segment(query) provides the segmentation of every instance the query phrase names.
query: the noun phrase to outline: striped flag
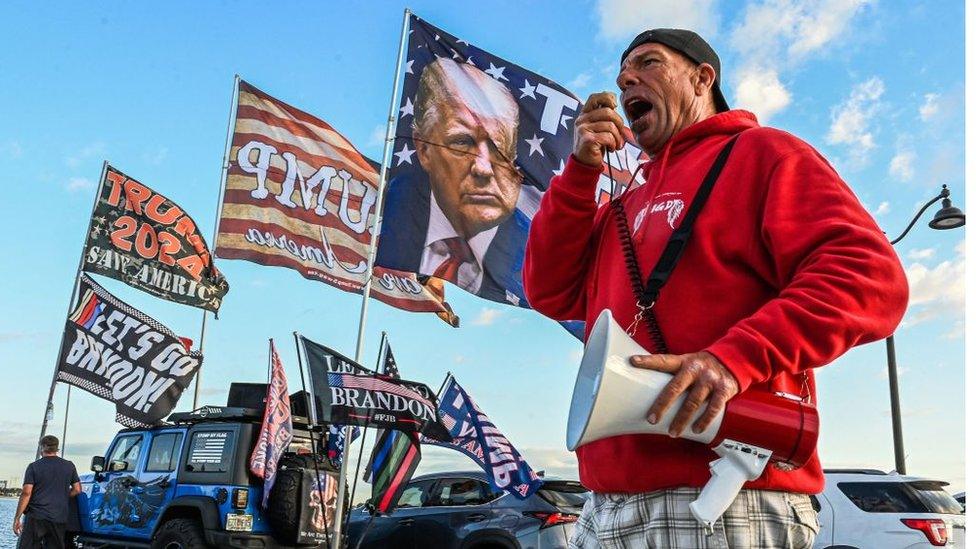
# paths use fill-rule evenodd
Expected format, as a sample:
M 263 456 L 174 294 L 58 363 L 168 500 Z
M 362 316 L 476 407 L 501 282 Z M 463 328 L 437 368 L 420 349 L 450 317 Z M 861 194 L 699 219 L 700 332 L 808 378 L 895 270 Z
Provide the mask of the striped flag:
M 245 82 L 240 81 L 237 113 L 215 253 L 220 258 L 248 260 L 261 265 L 286 267 L 296 270 L 305 278 L 321 281 L 348 292 L 361 293 L 366 280 L 366 265 L 377 200 L 378 168 L 329 124 L 270 96 Z M 373 272 L 372 296 L 389 305 L 409 311 L 437 313 L 447 321 L 453 314 L 444 301 L 442 292 L 432 291 L 414 275 L 377 267 Z
M 364 481 L 372 483 L 371 500 L 379 512 L 390 513 L 403 488 L 412 477 L 421 459 L 421 455 L 418 436 L 391 429 L 385 429 L 378 432 L 372 453 L 364 474 Z M 399 378 L 399 371 L 391 349 L 387 341 L 383 363 L 383 373 L 393 378 Z
M 262 507 L 267 508 L 268 497 L 275 481 L 278 467 L 278 462 L 293 437 L 291 409 L 286 377 L 281 360 L 272 340 L 270 348 L 272 371 L 265 401 L 265 412 L 258 440 L 251 454 L 249 468 L 254 475 L 264 480 Z

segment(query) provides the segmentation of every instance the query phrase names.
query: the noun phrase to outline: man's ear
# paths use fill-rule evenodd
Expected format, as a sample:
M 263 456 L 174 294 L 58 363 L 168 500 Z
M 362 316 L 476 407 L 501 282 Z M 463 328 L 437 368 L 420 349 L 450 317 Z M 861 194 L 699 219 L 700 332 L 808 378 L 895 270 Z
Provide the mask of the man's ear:
M 420 137 L 415 130 L 413 133 L 413 141 L 416 148 L 417 157 L 421 166 L 425 171 L 429 171 L 428 167 L 430 162 L 430 144 L 424 140 L 419 138 Z
M 702 63 L 696 68 L 694 79 L 694 83 L 696 95 L 703 96 L 707 95 L 711 89 L 715 81 L 716 75 L 715 69 L 708 63 Z

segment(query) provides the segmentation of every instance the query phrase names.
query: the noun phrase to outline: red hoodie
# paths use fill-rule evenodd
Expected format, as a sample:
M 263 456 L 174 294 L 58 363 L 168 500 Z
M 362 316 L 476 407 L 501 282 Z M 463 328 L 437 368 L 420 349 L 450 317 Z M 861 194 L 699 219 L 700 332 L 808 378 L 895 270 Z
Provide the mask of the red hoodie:
M 714 115 L 679 132 L 643 170 L 647 182 L 622 196 L 644 278 L 654 265 L 721 148 L 736 134 L 740 137 L 697 222 L 690 242 L 654 307 L 670 353 L 711 352 L 735 376 L 741 391 L 784 392 L 816 398 L 812 369 L 829 363 L 852 347 L 891 335 L 907 307 L 908 287 L 902 266 L 881 230 L 827 161 L 805 142 L 783 131 L 759 126 L 753 114 L 737 110 Z M 586 319 L 588 328 L 603 309 L 610 308 L 619 324 L 628 326 L 637 311 L 618 236 L 605 207 L 598 208 L 593 199 L 600 172 L 570 157 L 561 175 L 554 177 L 531 224 L 524 269 L 525 292 L 532 308 L 556 320 Z M 597 492 L 636 493 L 681 486 L 702 487 L 709 478 L 708 463 L 717 457 L 705 444 L 659 435 L 625 435 L 593 442 L 577 449 L 582 484 Z M 772 466 L 747 488 L 782 490 L 813 494 L 823 489 L 823 474 L 816 454 L 805 467 L 788 473 Z M 638 329 L 635 338 L 644 348 L 653 348 L 645 329 Z

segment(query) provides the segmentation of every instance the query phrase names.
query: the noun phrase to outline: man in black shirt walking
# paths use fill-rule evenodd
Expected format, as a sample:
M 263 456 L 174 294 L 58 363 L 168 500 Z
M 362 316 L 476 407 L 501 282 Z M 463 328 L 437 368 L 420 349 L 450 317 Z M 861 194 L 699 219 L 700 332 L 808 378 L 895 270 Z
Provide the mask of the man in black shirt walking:
M 36 461 L 28 465 L 24 477 L 23 489 L 14 518 L 13 532 L 20 537 L 18 548 L 23 549 L 41 548 L 52 549 L 64 547 L 64 538 L 65 528 L 69 518 L 69 499 L 81 493 L 81 484 L 74 464 L 58 456 L 59 442 L 56 437 L 49 435 L 42 438 L 40 442 L 42 457 Z M 20 517 L 26 513 L 26 520 L 22 525 Z

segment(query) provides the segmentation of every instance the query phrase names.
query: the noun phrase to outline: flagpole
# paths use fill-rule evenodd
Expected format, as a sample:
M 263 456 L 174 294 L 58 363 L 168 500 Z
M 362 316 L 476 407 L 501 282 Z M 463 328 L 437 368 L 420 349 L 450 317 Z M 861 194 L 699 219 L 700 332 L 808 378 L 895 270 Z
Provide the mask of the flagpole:
M 307 389 L 305 378 L 304 367 L 302 359 L 302 346 L 300 343 L 300 333 L 294 330 L 293 334 L 295 339 L 296 349 L 302 386 L 302 397 L 308 396 L 307 405 L 307 430 L 312 448 L 312 455 L 313 467 L 315 471 L 316 483 L 319 495 L 319 504 L 323 519 L 323 524 L 327 519 L 327 512 L 323 495 L 323 488 L 321 484 L 321 479 L 318 466 L 318 461 L 319 455 L 313 430 L 313 425 L 317 425 L 317 415 L 314 404 L 314 399 L 311 393 Z M 330 540 L 327 526 L 325 529 L 326 537 L 326 546 L 330 545 Z M 333 520 L 335 523 L 335 515 Z
M 216 253 L 216 240 L 218 235 L 219 223 L 222 211 L 223 199 L 229 165 L 229 157 L 232 146 L 231 139 L 233 132 L 233 122 L 238 96 L 240 76 L 235 73 L 233 92 L 230 111 L 228 117 L 227 130 L 225 138 L 225 150 L 221 169 L 220 184 L 218 193 L 217 210 L 211 243 L 213 250 L 211 257 L 211 262 L 215 261 Z M 198 405 L 198 400 L 203 363 L 202 358 L 209 310 L 203 309 L 198 350 L 201 355 L 201 363 L 195 376 L 192 409 L 196 409 Z
M 80 278 L 84 264 L 85 252 L 92 228 L 94 219 L 93 219 L 103 188 L 108 165 L 107 159 L 103 164 L 89 219 L 88 227 L 85 233 L 78 264 L 67 309 L 66 318 L 70 315 L 76 301 Z M 53 413 L 53 402 L 60 364 L 60 357 L 63 351 L 65 340 L 62 335 L 51 383 L 40 434 L 38 441 L 45 436 L 49 421 L 49 415 Z M 65 424 L 62 439 L 62 446 L 66 436 L 68 416 L 68 403 L 70 403 L 70 384 L 69 387 L 68 398 L 65 409 Z M 41 453 L 39 445 L 35 455 L 36 459 L 40 458 Z
M 349 498 L 350 504 L 349 508 L 346 512 L 345 519 L 347 520 L 351 513 L 352 504 L 353 504 L 359 477 L 358 472 L 360 467 L 364 449 L 366 437 L 364 432 L 361 438 L 361 443 L 356 465 L 354 472 L 354 480 Z M 376 364 L 374 368 L 374 375 L 378 373 L 381 365 L 385 362 L 389 345 L 387 334 L 384 330 L 381 337 L 380 351 L 377 357 Z M 345 446 L 351 445 L 351 440 L 346 439 Z M 379 431 L 376 432 L 378 437 Z
M 356 347 L 355 361 L 359 364 L 363 346 L 368 304 L 372 284 L 374 263 L 378 238 L 382 224 L 382 209 L 384 201 L 384 194 L 395 134 L 396 114 L 398 107 L 400 77 L 402 70 L 405 44 L 409 25 L 410 10 L 405 8 L 404 13 L 393 82 L 384 148 L 377 192 L 376 212 L 367 261 L 366 278 L 364 285 Z M 339 487 L 337 499 L 336 517 L 344 517 L 344 501 L 348 461 L 344 455 L 340 470 Z M 341 549 L 342 521 L 336 520 L 332 543 L 332 549 Z M 346 441 L 350 439 L 351 427 L 347 426 L 345 430 Z

